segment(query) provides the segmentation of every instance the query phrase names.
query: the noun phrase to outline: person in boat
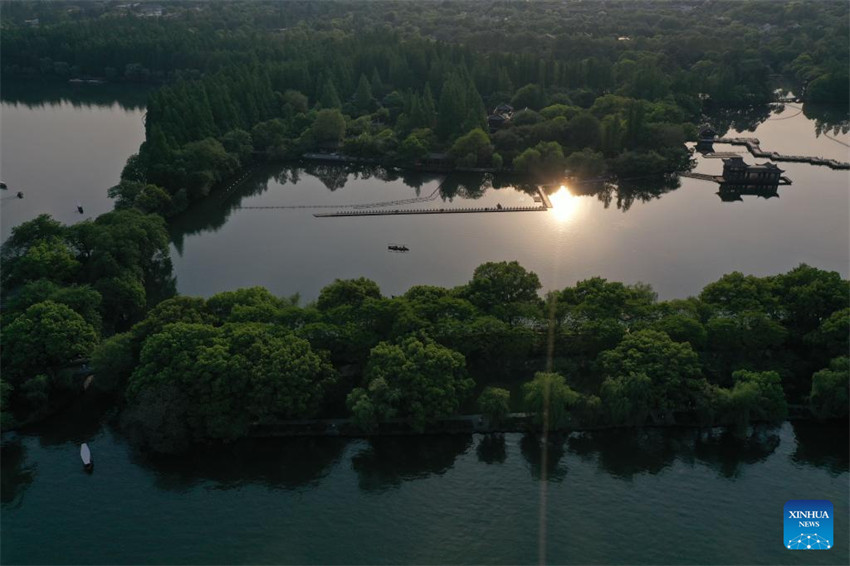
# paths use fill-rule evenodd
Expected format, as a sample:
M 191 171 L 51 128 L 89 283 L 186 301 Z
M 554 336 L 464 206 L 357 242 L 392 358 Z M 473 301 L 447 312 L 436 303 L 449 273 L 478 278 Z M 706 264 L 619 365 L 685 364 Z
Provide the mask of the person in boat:
M 23 199 L 23 193 L 22 191 L 18 191 L 16 196 L 20 199 Z

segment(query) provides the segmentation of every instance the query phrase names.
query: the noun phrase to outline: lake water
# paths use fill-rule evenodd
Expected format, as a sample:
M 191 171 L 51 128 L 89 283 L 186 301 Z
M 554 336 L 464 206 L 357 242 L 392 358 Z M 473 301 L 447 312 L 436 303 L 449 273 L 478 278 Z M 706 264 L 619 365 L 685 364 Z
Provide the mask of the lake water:
M 478 435 L 351 440 L 324 438 L 244 442 L 217 454 L 203 454 L 176 460 L 152 461 L 133 452 L 110 428 L 86 421 L 81 410 L 24 436 L 5 440 L 2 450 L 2 563 L 127 564 L 259 564 L 276 563 L 371 564 L 416 563 L 525 564 L 537 562 L 542 554 L 549 563 L 716 564 L 848 564 L 848 429 L 787 422 L 780 429 L 754 431 L 742 439 L 720 431 L 670 430 L 614 431 L 573 435 L 549 447 L 545 475 L 538 441 L 531 437 L 508 433 L 503 442 Z M 783 549 L 783 504 L 790 499 L 828 499 L 835 505 L 835 547 L 828 551 L 804 552 Z M 78 453 L 82 440 L 91 446 L 96 466 L 91 476 L 82 470 Z
M 309 301 L 333 279 L 365 276 L 377 281 L 386 295 L 400 294 L 414 284 L 459 285 L 469 280 L 475 267 L 486 261 L 516 260 L 539 275 L 545 289 L 559 288 L 596 275 L 621 282 L 650 282 L 663 298 L 686 297 L 733 269 L 762 276 L 787 271 L 802 262 L 850 276 L 850 195 L 847 172 L 803 164 L 781 163 L 793 185 L 779 188 L 779 198 L 744 197 L 740 202 L 722 202 L 715 183 L 683 178 L 679 189 L 593 194 L 582 184 L 565 188 L 549 212 L 314 218 L 313 213 L 330 211 L 326 208 L 256 209 L 260 206 L 339 206 L 429 197 L 445 181 L 434 200 L 402 206 L 433 208 L 460 206 L 532 205 L 531 196 L 508 188 L 482 188 L 482 178 L 381 172 L 374 176 L 351 173 L 340 167 L 311 164 L 301 168 L 259 167 L 230 192 L 220 191 L 172 223 L 172 252 L 180 293 L 206 296 L 234 288 L 261 285 L 282 296 L 297 293 Z M 11 188 L 2 195 L 2 235 L 5 240 L 14 225 L 45 211 L 68 223 L 110 210 L 106 189 L 116 183 L 125 160 L 143 141 L 143 93 L 126 89 L 102 90 L 102 86 L 46 89 L 14 85 L 4 88 L 2 107 L 2 178 Z M 850 135 L 839 131 L 817 135 L 817 120 L 791 104 L 745 135 L 760 137 L 764 149 L 797 154 L 820 155 L 850 162 Z M 699 159 L 698 171 L 715 174 L 723 168 L 720 159 Z M 412 251 L 406 254 L 387 253 L 387 244 L 406 244 Z M 741 152 L 749 163 L 755 160 L 742 148 L 717 145 L 715 150 Z M 13 197 L 17 189 L 26 193 L 23 201 Z M 77 214 L 76 203 L 84 205 L 85 215 Z
M 107 197 L 107 189 L 117 183 L 127 157 L 136 152 L 144 139 L 144 91 L 105 85 L 83 85 L 76 87 L 57 85 L 46 88 L 31 84 L 4 81 L 0 111 L 0 179 L 9 186 L 0 197 L 0 218 L 2 241 L 9 237 L 12 227 L 46 212 L 62 222 L 72 223 L 84 218 L 93 218 L 112 209 L 112 200 Z M 15 195 L 19 190 L 25 197 L 19 200 Z M 82 216 L 77 210 L 78 203 L 84 210 Z
M 443 177 L 389 172 L 390 181 L 360 176 L 337 167 L 312 164 L 294 171 L 281 167 L 257 170 L 230 193 L 220 193 L 173 224 L 173 256 L 180 293 L 207 296 L 233 288 L 260 285 L 279 295 L 299 294 L 308 300 L 316 297 L 320 289 L 337 278 L 367 277 L 377 281 L 386 295 L 400 294 L 416 283 L 453 286 L 468 282 L 475 267 L 486 261 L 516 260 L 539 275 L 544 289 L 560 288 L 595 275 L 618 281 L 651 283 L 662 298 L 687 297 L 731 270 L 765 276 L 787 271 L 803 262 L 849 276 L 850 237 L 848 172 L 802 164 L 780 163 L 793 185 L 779 188 L 779 198 L 744 197 L 740 202 L 722 202 L 716 183 L 683 178 L 678 189 L 658 195 L 639 193 L 630 201 L 629 195 L 581 195 L 588 189 L 578 185 L 561 192 L 549 212 L 315 218 L 313 214 L 328 209 L 257 209 L 263 206 L 350 205 L 430 196 L 442 181 Z M 795 154 L 819 155 L 849 161 L 847 133 L 833 132 L 833 139 L 816 133 L 815 122 L 790 106 L 745 135 L 759 137 L 764 149 Z M 530 197 L 510 188 L 488 189 L 478 198 L 481 178 L 453 176 L 446 183 L 454 197 L 395 208 L 533 204 Z M 721 159 L 700 159 L 697 171 L 719 175 L 722 169 Z M 743 147 L 716 145 L 715 150 L 742 153 L 747 162 L 755 162 Z M 387 253 L 387 244 L 404 244 L 412 250 L 407 254 Z
M 552 563 L 733 564 L 848 564 L 848 439 L 846 427 L 788 424 L 744 438 L 686 430 L 620 431 L 573 436 L 549 448 L 545 470 L 536 440 L 508 434 L 503 444 L 471 436 L 363 440 L 317 439 L 243 443 L 221 453 L 154 462 L 133 452 L 94 409 L 84 406 L 25 434 L 2 439 L 1 563 L 533 563 L 542 557 Z M 330 209 L 258 209 L 247 206 L 334 206 L 423 198 L 409 207 L 442 207 L 533 204 L 530 196 L 510 188 L 480 190 L 478 179 L 450 177 L 432 200 L 426 200 L 444 180 L 440 176 L 379 174 L 366 178 L 334 167 L 258 168 L 230 192 L 219 192 L 173 223 L 174 257 L 180 292 L 204 295 L 248 285 L 264 285 L 282 296 L 299 292 L 308 300 L 334 278 L 365 276 L 376 280 L 387 294 L 397 294 L 414 284 L 463 284 L 481 262 L 516 259 L 539 274 L 545 288 L 557 288 L 596 274 L 623 282 L 649 281 L 665 297 L 688 296 L 732 269 L 763 275 L 786 271 L 803 261 L 848 276 L 848 173 L 805 165 L 781 164 L 794 185 L 779 188 L 779 198 L 721 202 L 715 184 L 685 178 L 676 190 L 584 196 L 580 185 L 558 194 L 553 211 L 542 212 L 316 219 L 312 213 Z M 64 88 L 45 99 L 4 86 L 2 108 L 2 177 L 12 191 L 24 190 L 23 201 L 2 195 L 2 238 L 14 225 L 45 211 L 66 222 L 79 220 L 75 203 L 84 204 L 87 218 L 112 207 L 105 190 L 116 182 L 124 161 L 143 141 L 142 105 L 98 92 Z M 815 121 L 789 107 L 755 129 L 764 149 L 847 159 L 847 133 L 816 136 Z M 828 552 L 790 552 L 782 547 L 782 506 L 787 499 L 829 499 L 835 504 L 835 547 Z M 77 446 L 90 443 L 97 467 L 91 476 L 81 471 Z M 720 172 L 719 160 L 700 160 L 699 171 Z M 410 254 L 387 254 L 388 243 L 406 244 Z

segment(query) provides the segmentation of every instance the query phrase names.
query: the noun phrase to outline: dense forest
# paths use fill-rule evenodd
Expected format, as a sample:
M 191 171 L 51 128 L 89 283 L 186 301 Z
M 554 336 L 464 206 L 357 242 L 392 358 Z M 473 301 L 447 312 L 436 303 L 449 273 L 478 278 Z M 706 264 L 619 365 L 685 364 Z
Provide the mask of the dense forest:
M 683 142 L 694 139 L 705 112 L 764 104 L 774 99 L 774 88 L 789 85 L 809 101 L 848 103 L 847 41 L 847 6 L 841 2 L 809 3 L 637 2 L 512 3 L 508 2 L 445 2 L 420 5 L 404 2 L 171 3 L 127 5 L 107 2 L 94 4 L 12 4 L 6 9 L 2 42 L 4 75 L 79 77 L 169 83 L 149 97 L 145 143 L 127 165 L 120 184 L 111 191 L 118 205 L 169 216 L 180 212 L 251 161 L 297 158 L 310 151 L 336 151 L 352 158 L 410 167 L 436 160 L 441 166 L 471 169 L 511 170 L 540 179 L 572 174 L 591 178 L 609 174 L 627 180 L 689 169 L 691 162 Z
M 838 274 L 803 265 L 785 274 L 762 278 L 733 273 L 708 286 L 695 298 L 659 302 L 651 288 L 591 279 L 541 297 L 539 278 L 514 262 L 481 264 L 468 284 L 455 289 L 418 286 L 390 299 L 370 280 L 336 281 L 308 306 L 254 287 L 205 299 L 175 296 L 166 221 L 254 162 L 294 160 L 309 152 L 337 152 L 387 171 L 439 162 L 443 167 L 518 174 L 530 181 L 574 177 L 618 179 L 620 188 L 649 177 L 656 188 L 676 184 L 667 174 L 692 166 L 686 143 L 708 119 L 717 126 L 761 121 L 777 87 L 788 87 L 810 102 L 838 102 L 844 117 L 848 103 L 848 8 L 845 2 L 534 2 L 439 2 L 318 2 L 4 3 L 1 40 L 3 77 L 153 83 L 147 103 L 145 142 L 110 191 L 116 211 L 68 227 L 45 215 L 16 227 L 2 248 L 2 413 L 4 429 L 41 419 L 81 390 L 80 377 L 95 371 L 91 387 L 122 399 L 122 421 L 139 442 L 158 450 L 177 451 L 191 442 L 240 438 L 258 424 L 309 417 L 350 417 L 365 431 L 396 418 L 418 431 L 451 414 L 483 412 L 495 423 L 516 409 L 539 415 L 547 428 L 658 424 L 736 424 L 783 419 L 790 404 L 806 404 L 817 418 L 847 417 L 849 286 Z M 839 121 L 824 111 L 824 129 Z M 622 207 L 641 194 L 625 191 Z

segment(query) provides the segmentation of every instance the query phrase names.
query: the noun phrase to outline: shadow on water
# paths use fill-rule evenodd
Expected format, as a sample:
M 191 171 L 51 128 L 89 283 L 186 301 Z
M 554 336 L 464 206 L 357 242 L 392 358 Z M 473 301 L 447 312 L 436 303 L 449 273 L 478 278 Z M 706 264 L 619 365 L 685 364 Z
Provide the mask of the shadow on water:
M 224 226 L 233 212 L 241 206 L 244 199 L 260 195 L 267 191 L 270 179 L 282 185 L 297 184 L 305 174 L 319 179 L 331 192 L 342 189 L 350 179 L 376 179 L 386 183 L 401 179 L 405 185 L 415 188 L 419 195 L 419 188 L 438 177 L 432 174 L 397 170 L 371 165 L 350 166 L 317 162 L 307 162 L 297 164 L 263 164 L 250 170 L 246 179 L 231 190 L 217 189 L 207 198 L 195 203 L 188 210 L 169 220 L 169 232 L 171 240 L 178 252 L 182 254 L 185 237 L 211 231 L 217 231 Z
M 796 464 L 813 466 L 824 469 L 834 476 L 847 472 L 850 468 L 850 435 L 846 421 L 833 426 L 801 421 L 791 422 L 797 444 L 796 448 L 790 458 Z
M 847 134 L 850 130 L 850 113 L 847 108 L 839 105 L 827 105 L 807 103 L 803 105 L 803 113 L 806 118 L 815 121 L 815 131 L 818 136 L 825 134 L 830 135 Z
M 596 460 L 600 469 L 615 477 L 628 480 L 639 474 L 658 474 L 678 461 L 690 466 L 698 462 L 717 472 L 722 478 L 736 478 L 744 466 L 763 461 L 775 452 L 780 443 L 780 439 L 775 429 L 757 426 L 742 434 L 720 429 L 649 429 L 617 430 L 572 434 L 567 441 L 569 452 L 587 461 Z
M 352 457 L 352 466 L 358 476 L 360 488 L 366 491 L 378 491 L 400 486 L 404 481 L 424 478 L 434 475 L 441 475 L 452 468 L 457 457 L 468 451 L 473 442 L 472 435 L 447 435 L 443 436 L 384 437 L 371 438 L 368 442 L 368 446 Z
M 24 492 L 32 483 L 36 475 L 36 465 L 27 463 L 27 448 L 18 440 L 11 440 L 0 445 L 0 501 L 5 506 L 18 507 L 22 504 Z
M 675 431 L 656 429 L 623 429 L 619 430 L 572 434 L 567 441 L 569 452 L 589 461 L 595 458 L 600 469 L 616 477 L 623 479 L 630 479 L 639 474 L 647 473 L 655 475 L 672 464 L 682 449 L 692 438 L 685 439 Z
M 520 450 L 528 466 L 532 476 L 536 480 L 540 480 L 545 477 L 548 481 L 559 482 L 563 480 L 567 474 L 566 464 L 561 462 L 565 454 L 565 438 L 557 434 L 550 435 L 546 444 L 546 461 L 545 468 L 543 463 L 544 449 L 544 442 L 538 434 L 524 434 L 520 441 Z
M 476 447 L 476 453 L 479 461 L 488 464 L 501 464 L 505 462 L 507 458 L 506 444 L 505 439 L 503 434 L 484 434 Z
M 494 188 L 494 180 L 492 175 L 481 173 L 455 173 L 448 176 L 444 181 L 441 186 L 440 196 L 442 200 L 451 202 L 454 198 L 458 198 L 474 200 L 480 198 L 490 189 Z
M 30 80 L 8 80 L 3 82 L 2 94 L 0 98 L 4 103 L 21 104 L 29 108 L 40 108 L 68 103 L 75 107 L 112 106 L 117 103 L 122 109 L 128 110 L 145 109 L 148 95 L 152 88 L 141 85 L 128 85 L 109 83 L 94 85 L 76 85 L 65 82 Z
M 753 107 L 733 108 L 716 108 L 708 111 L 704 118 L 721 136 L 732 130 L 740 132 L 754 132 L 758 126 L 770 118 L 771 114 L 771 107 L 767 105 L 761 105 Z
M 183 244 L 185 237 L 211 231 L 215 232 L 224 226 L 233 211 L 240 207 L 244 198 L 263 194 L 268 188 L 268 182 L 269 178 L 283 179 L 283 171 L 281 167 L 273 168 L 265 166 L 251 170 L 245 180 L 232 190 L 228 191 L 223 189 L 215 191 L 206 198 L 193 204 L 188 210 L 170 219 L 168 226 L 169 234 L 172 242 L 179 253 L 183 253 Z M 293 182 L 299 180 L 296 175 Z
M 68 443 L 79 444 L 90 441 L 101 432 L 103 425 L 117 413 L 116 401 L 112 396 L 98 394 L 95 390 L 89 390 L 55 415 L 42 422 L 27 428 L 20 434 L 37 437 L 40 446 L 44 447 L 57 446 Z
M 714 429 L 698 436 L 693 451 L 695 457 L 725 478 L 737 478 L 745 466 L 764 461 L 777 449 L 781 441 L 775 430 L 759 426 L 753 428 L 750 434 L 742 436 L 727 430 L 719 431 Z
M 208 483 L 210 489 L 227 490 L 238 488 L 244 485 L 262 484 L 270 489 L 295 489 L 315 486 L 332 468 L 339 460 L 347 443 L 345 439 L 316 437 L 311 438 L 261 439 L 248 439 L 218 449 L 204 448 L 176 457 L 158 457 L 139 452 L 133 452 L 134 463 L 155 473 L 155 484 L 158 489 L 179 493 L 188 491 L 198 485 Z

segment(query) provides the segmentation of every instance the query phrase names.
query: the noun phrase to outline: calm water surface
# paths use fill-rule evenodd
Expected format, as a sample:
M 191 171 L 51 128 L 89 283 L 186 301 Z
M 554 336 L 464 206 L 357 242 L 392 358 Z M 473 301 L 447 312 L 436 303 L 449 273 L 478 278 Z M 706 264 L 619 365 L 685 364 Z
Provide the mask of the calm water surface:
M 787 423 L 778 429 L 754 431 L 742 439 L 719 431 L 669 430 L 619 431 L 571 436 L 551 445 L 544 481 L 539 444 L 534 438 L 509 433 L 501 443 L 478 435 L 367 440 L 297 439 L 243 443 L 220 453 L 153 462 L 135 453 L 109 427 L 82 426 L 77 414 L 69 425 L 52 423 L 44 430 L 4 441 L 2 451 L 2 563 L 175 563 L 465 563 L 522 564 L 538 562 L 542 526 L 546 561 L 553 563 L 730 564 L 846 564 L 849 558 L 847 429 Z M 789 499 L 829 499 L 835 506 L 835 546 L 831 551 L 795 552 L 782 548 L 783 504 Z M 80 466 L 78 442 L 89 441 L 97 466 L 88 476 Z
M 144 91 L 105 85 L 89 85 L 74 87 L 56 84 L 48 88 L 34 84 L 22 84 L 9 81 L 3 83 L 2 101 L 0 105 L 0 176 L 9 188 L 0 192 L 0 214 L 2 241 L 9 237 L 12 227 L 46 212 L 62 222 L 72 223 L 84 218 L 93 218 L 112 209 L 112 200 L 107 197 L 107 189 L 117 183 L 127 157 L 136 152 L 144 139 Z M 25 194 L 22 200 L 14 196 L 19 190 Z M 77 203 L 83 206 L 84 214 L 77 212 Z
M 850 237 L 848 172 L 785 162 L 781 165 L 794 184 L 779 189 L 779 198 L 744 197 L 741 202 L 721 202 L 715 183 L 683 178 L 679 188 L 588 195 L 588 186 L 569 186 L 550 212 L 353 218 L 314 218 L 311 214 L 329 209 L 256 209 L 252 206 L 336 206 L 427 197 L 445 181 L 441 176 L 386 172 L 369 178 L 337 168 L 312 164 L 297 170 L 282 167 L 258 168 L 231 192 L 219 192 L 175 221 L 172 231 L 174 264 L 180 293 L 205 296 L 240 287 L 262 285 L 280 295 L 299 293 L 306 299 L 315 298 L 322 287 L 337 278 L 366 276 L 378 282 L 386 294 L 398 294 L 415 284 L 458 285 L 468 281 L 475 267 L 485 261 L 516 260 L 539 275 L 545 289 L 560 288 L 596 274 L 617 281 L 651 283 L 663 298 L 690 296 L 732 269 L 763 276 L 786 271 L 803 262 L 849 276 Z M 94 216 L 112 208 L 105 190 L 117 182 L 124 161 L 143 142 L 143 93 L 101 86 L 42 88 L 3 85 L 0 174 L 11 189 L 1 196 L 3 240 L 15 225 L 46 211 L 66 223 Z M 834 129 L 818 134 L 822 118 L 789 105 L 744 135 L 760 137 L 764 149 L 850 160 L 850 135 Z M 492 189 L 481 178 L 450 177 L 434 200 L 404 206 L 432 208 L 532 204 L 531 197 L 510 188 Z M 698 172 L 719 173 L 723 164 L 717 159 L 700 159 Z M 387 253 L 388 243 L 407 244 L 410 254 Z M 747 162 L 755 161 L 739 147 L 717 146 L 718 151 L 744 152 Z M 728 134 L 737 136 L 740 125 L 734 121 Z M 22 201 L 13 197 L 17 189 L 26 193 Z M 77 214 L 76 203 L 84 205 L 85 215 Z M 827 114 L 830 124 L 840 120 Z
M 239 287 L 262 285 L 280 295 L 299 293 L 308 300 L 336 278 L 367 277 L 377 281 L 386 294 L 400 294 L 414 284 L 453 286 L 468 282 L 475 267 L 486 261 L 516 260 L 539 275 L 545 289 L 559 288 L 596 275 L 619 281 L 651 283 L 663 298 L 683 297 L 697 293 L 706 284 L 735 269 L 760 276 L 784 272 L 803 262 L 848 276 L 850 249 L 848 172 L 801 164 L 781 163 L 794 185 L 779 188 L 779 198 L 744 197 L 740 202 L 721 202 L 716 183 L 683 178 L 679 189 L 583 195 L 587 187 L 568 187 L 549 212 L 337 218 L 314 218 L 312 214 L 327 209 L 261 209 L 236 207 L 349 205 L 430 196 L 441 183 L 443 177 L 389 174 L 391 181 L 363 177 L 334 167 L 310 165 L 294 172 L 290 169 L 258 170 L 232 192 L 218 195 L 175 222 L 173 255 L 180 293 L 205 296 Z M 847 133 L 816 134 L 816 123 L 794 107 L 787 107 L 746 135 L 760 137 L 764 149 L 797 154 L 818 155 L 849 161 Z M 447 180 L 448 196 L 404 208 L 532 204 L 530 197 L 509 188 L 480 190 L 481 180 L 454 176 Z M 720 159 L 700 159 L 697 171 L 719 175 L 723 167 Z M 389 243 L 406 244 L 412 251 L 404 256 L 386 252 Z M 715 150 L 743 153 L 747 163 L 755 160 L 741 147 L 716 145 Z
M 343 441 L 331 439 L 242 443 L 221 453 L 160 461 L 135 454 L 120 436 L 85 407 L 24 435 L 2 439 L 1 562 L 6 563 L 535 563 L 541 554 L 552 563 L 848 564 L 848 440 L 846 428 L 792 424 L 740 438 L 717 432 L 644 430 L 575 435 L 549 448 L 547 468 L 541 468 L 541 449 L 535 439 L 509 434 L 503 443 L 470 436 Z M 582 186 L 569 187 L 549 212 L 321 219 L 305 208 L 255 209 L 247 206 L 336 206 L 430 196 L 444 180 L 437 176 L 380 174 L 366 178 L 332 167 L 257 169 L 234 191 L 218 193 L 176 221 L 172 230 L 177 282 L 182 293 L 206 295 L 242 286 L 263 285 L 282 296 L 298 292 L 309 299 L 334 278 L 364 276 L 377 280 L 386 294 L 397 294 L 414 284 L 458 285 L 483 261 L 516 259 L 540 275 L 545 288 L 558 288 L 595 274 L 625 282 L 648 281 L 665 297 L 687 296 L 731 269 L 763 275 L 784 271 L 804 262 L 848 276 L 848 173 L 804 165 L 780 164 L 795 184 L 779 189 L 780 198 L 721 202 L 714 184 L 685 178 L 676 190 L 583 196 Z M 77 201 L 93 216 L 112 207 L 104 191 L 116 182 L 126 157 L 136 151 L 143 137 L 142 106 L 70 90 L 43 99 L 4 87 L 2 109 L 2 179 L 26 198 L 2 201 L 2 238 L 18 223 L 45 211 L 66 222 L 78 221 Z M 816 123 L 790 106 L 755 129 L 764 149 L 848 159 L 845 133 L 816 136 Z M 835 504 L 835 548 L 820 552 L 790 552 L 782 546 L 782 506 L 787 499 L 829 499 Z M 454 178 L 432 199 L 408 207 L 490 206 L 532 203 L 530 196 L 510 188 L 480 190 L 480 181 Z M 97 464 L 93 476 L 81 471 L 78 444 L 90 443 Z M 699 171 L 719 173 L 721 162 L 701 159 Z M 410 254 L 387 254 L 387 243 L 408 244 Z

